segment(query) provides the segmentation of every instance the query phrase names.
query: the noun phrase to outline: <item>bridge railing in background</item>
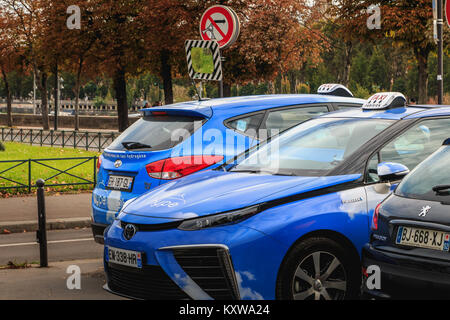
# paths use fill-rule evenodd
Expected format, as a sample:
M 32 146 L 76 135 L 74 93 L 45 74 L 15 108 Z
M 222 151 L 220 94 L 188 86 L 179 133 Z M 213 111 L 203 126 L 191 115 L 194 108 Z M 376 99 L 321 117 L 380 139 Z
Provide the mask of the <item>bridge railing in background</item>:
M 45 131 L 41 129 L 24 129 L 0 128 L 0 140 L 7 142 L 12 142 L 29 143 L 30 145 L 66 147 L 70 147 L 101 152 L 104 149 L 118 137 L 120 133 L 114 132 L 92 132 L 53 130 Z

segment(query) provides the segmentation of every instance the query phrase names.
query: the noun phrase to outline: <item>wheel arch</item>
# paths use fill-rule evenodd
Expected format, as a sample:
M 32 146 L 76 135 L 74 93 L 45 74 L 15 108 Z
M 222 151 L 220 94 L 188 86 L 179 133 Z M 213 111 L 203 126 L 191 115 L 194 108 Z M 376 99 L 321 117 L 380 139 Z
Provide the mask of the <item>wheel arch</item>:
M 328 238 L 329 239 L 336 242 L 344 248 L 350 250 L 351 258 L 354 259 L 355 263 L 361 263 L 361 259 L 360 255 L 355 246 L 346 236 L 336 231 L 332 230 L 324 229 L 319 230 L 315 230 L 302 236 L 295 241 L 289 248 L 284 256 L 277 273 L 276 296 L 278 300 L 279 291 L 278 287 L 280 280 L 282 269 L 285 264 L 286 259 L 287 259 L 295 247 L 300 243 L 308 239 L 316 237 Z

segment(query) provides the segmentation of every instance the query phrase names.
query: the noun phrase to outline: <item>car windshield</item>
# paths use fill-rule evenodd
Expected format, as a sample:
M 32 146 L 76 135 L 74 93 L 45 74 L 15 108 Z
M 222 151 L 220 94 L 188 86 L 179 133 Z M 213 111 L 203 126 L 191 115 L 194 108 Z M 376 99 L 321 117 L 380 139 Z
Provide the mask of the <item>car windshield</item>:
M 173 141 L 173 133 L 181 130 L 186 133 L 183 136 L 184 139 L 188 138 L 193 132 L 195 127 L 198 127 L 194 125 L 195 121 L 200 127 L 204 119 L 195 117 L 166 115 L 159 115 L 155 116 L 147 116 L 137 121 L 121 134 L 108 148 L 110 150 L 117 150 L 142 151 L 149 150 L 154 151 L 158 150 L 169 149 L 175 146 L 183 140 Z
M 424 161 L 406 177 L 398 187 L 395 193 L 400 196 L 417 199 L 444 202 L 448 202 L 450 197 L 450 170 L 448 169 L 450 164 L 450 146 L 443 147 Z
M 250 154 L 230 170 L 233 171 L 245 171 L 257 173 L 268 173 L 284 175 L 295 175 L 318 176 L 326 175 L 330 171 L 345 161 L 358 149 L 393 123 L 392 120 L 349 118 L 317 118 L 303 123 L 287 131 Z

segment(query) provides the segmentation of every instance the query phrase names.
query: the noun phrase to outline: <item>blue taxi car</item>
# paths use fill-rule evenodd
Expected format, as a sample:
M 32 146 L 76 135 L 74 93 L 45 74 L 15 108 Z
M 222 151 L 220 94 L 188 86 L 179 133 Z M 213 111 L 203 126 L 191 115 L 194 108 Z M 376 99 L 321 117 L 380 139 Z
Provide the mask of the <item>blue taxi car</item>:
M 143 117 L 131 126 L 107 148 L 99 159 L 97 184 L 93 192 L 92 201 L 92 230 L 96 241 L 102 244 L 104 228 L 115 219 L 125 202 L 159 186 L 164 183 L 207 168 L 217 166 L 279 131 L 285 130 L 318 115 L 345 108 L 361 107 L 365 100 L 353 98 L 349 89 L 337 84 L 326 84 L 319 87 L 317 95 L 279 95 L 242 97 L 189 102 L 160 107 L 155 107 L 143 110 Z
M 370 98 L 363 108 L 334 112 L 305 122 L 264 143 L 221 166 L 166 183 L 126 204 L 117 218 L 105 232 L 104 262 L 107 281 L 105 289 L 120 295 L 141 299 L 347 299 L 356 298 L 360 292 L 361 274 L 360 252 L 369 237 L 370 223 L 375 207 L 390 194 L 395 185 L 413 168 L 441 146 L 450 125 L 450 107 L 416 106 L 405 107 L 406 97 L 397 93 L 381 93 Z

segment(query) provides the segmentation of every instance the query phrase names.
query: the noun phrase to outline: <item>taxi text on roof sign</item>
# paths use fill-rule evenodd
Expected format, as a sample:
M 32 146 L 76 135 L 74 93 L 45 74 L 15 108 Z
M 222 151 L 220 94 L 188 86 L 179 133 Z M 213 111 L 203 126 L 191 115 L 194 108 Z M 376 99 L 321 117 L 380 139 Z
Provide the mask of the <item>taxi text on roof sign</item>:
M 378 93 L 370 97 L 367 101 L 362 108 L 365 110 L 381 110 L 395 108 L 400 107 L 404 107 L 406 104 L 406 100 L 405 96 L 401 93 L 397 92 L 381 92 L 383 93 Z

